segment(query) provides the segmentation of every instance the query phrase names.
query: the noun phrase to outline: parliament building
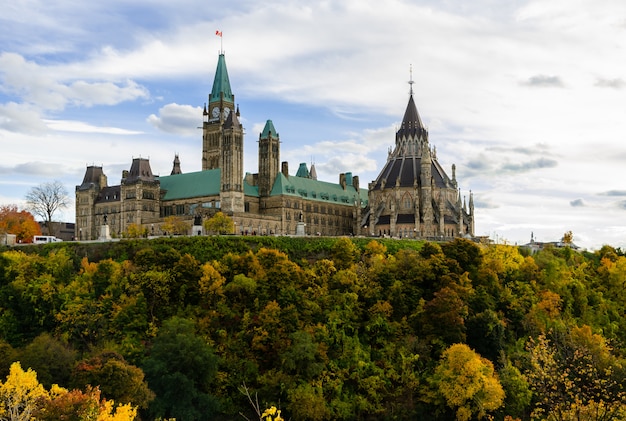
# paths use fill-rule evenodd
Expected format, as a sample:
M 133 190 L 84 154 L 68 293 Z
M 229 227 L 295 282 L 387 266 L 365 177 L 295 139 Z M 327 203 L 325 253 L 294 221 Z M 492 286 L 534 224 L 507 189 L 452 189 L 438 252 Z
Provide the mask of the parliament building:
M 369 184 L 367 189 L 360 187 L 359 177 L 349 172 L 338 174 L 336 182 L 318 181 L 314 165 L 300 164 L 294 174 L 290 172 L 288 162 L 280 162 L 280 137 L 270 119 L 258 137 L 258 174 L 243 173 L 244 129 L 240 121 L 240 111 L 231 88 L 224 55 L 220 53 L 213 85 L 203 112 L 202 149 L 202 171 L 182 173 L 178 155 L 174 157 L 171 173 L 167 176 L 154 175 L 148 159 L 134 158 L 128 170 L 123 171 L 119 184 L 110 186 L 102 166 L 88 166 L 81 184 L 76 187 L 76 240 L 95 240 L 101 237 L 103 225 L 115 237 L 122 237 L 132 223 L 140 227 L 150 235 L 167 235 L 166 221 L 183 221 L 189 235 L 203 234 L 202 221 L 221 211 L 234 221 L 236 235 L 261 235 L 386 236 L 409 238 L 448 239 L 461 236 L 470 237 L 474 236 L 474 214 L 473 195 L 469 195 L 469 205 L 462 201 L 453 165 L 450 179 L 437 160 L 436 149 L 432 148 L 414 102 L 412 88 L 402 123 L 396 135 L 394 148 L 390 148 L 386 164 L 377 178 Z

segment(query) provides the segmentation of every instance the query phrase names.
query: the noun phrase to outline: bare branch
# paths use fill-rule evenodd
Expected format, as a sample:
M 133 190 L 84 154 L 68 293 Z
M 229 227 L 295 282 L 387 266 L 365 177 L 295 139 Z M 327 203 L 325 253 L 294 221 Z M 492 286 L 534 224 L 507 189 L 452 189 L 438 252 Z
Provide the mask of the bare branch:
M 41 184 L 32 188 L 25 196 L 28 207 L 32 213 L 42 218 L 47 223 L 49 235 L 51 233 L 51 224 L 53 215 L 57 210 L 69 207 L 71 202 L 67 191 L 60 181 L 56 180 L 55 181 Z

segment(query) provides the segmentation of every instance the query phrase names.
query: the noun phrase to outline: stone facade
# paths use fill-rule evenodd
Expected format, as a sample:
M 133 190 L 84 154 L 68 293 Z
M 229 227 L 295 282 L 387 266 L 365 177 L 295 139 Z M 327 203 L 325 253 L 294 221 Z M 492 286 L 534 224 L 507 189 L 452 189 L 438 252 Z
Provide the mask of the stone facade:
M 446 238 L 473 234 L 473 199 L 470 194 L 469 211 L 461 202 L 455 175 L 450 179 L 437 162 L 436 153 L 428 144 L 428 134 L 422 125 L 411 95 L 402 125 L 396 136 L 396 148 L 389 152 L 388 162 L 378 178 L 366 190 L 359 187 L 359 177 L 348 173 L 339 174 L 337 183 L 318 181 L 315 168 L 301 163 L 295 175 L 289 173 L 288 163 L 280 161 L 280 137 L 271 120 L 267 121 L 258 141 L 258 174 L 243 174 L 244 131 L 240 119 L 241 115 L 230 86 L 224 55 L 220 53 L 213 85 L 203 112 L 202 171 L 183 174 L 178 154 L 174 159 L 170 176 L 154 176 L 148 159 L 134 158 L 129 171 L 123 171 L 120 184 L 110 187 L 102 167 L 88 166 L 82 183 L 76 187 L 76 238 L 80 240 L 96 240 L 103 225 L 108 225 L 112 237 L 122 236 L 132 224 L 140 226 L 150 235 L 169 234 L 172 219 L 182 223 L 184 234 L 197 234 L 198 223 L 221 210 L 235 221 L 235 234 L 250 235 L 294 235 L 298 234 L 335 236 L 350 235 L 380 235 L 427 238 Z
M 467 237 L 474 237 L 474 211 L 473 196 L 470 191 L 469 206 L 462 200 L 456 177 L 456 168 L 452 165 L 452 178 L 449 178 L 437 160 L 436 149 L 430 146 L 428 132 L 423 125 L 415 104 L 412 89 L 400 129 L 396 133 L 395 148 L 389 150 L 387 163 L 375 181 L 369 184 L 368 194 L 369 206 L 363 223 L 369 235 L 446 240 L 460 236 Z

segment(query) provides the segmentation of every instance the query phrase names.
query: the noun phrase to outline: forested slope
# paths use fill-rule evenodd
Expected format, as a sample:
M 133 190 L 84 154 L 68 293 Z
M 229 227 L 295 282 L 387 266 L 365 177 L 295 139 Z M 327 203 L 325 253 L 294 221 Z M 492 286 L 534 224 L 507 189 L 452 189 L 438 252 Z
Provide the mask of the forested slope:
M 626 338 L 626 258 L 621 251 L 607 246 L 595 253 L 578 253 L 568 249 L 546 249 L 530 257 L 517 247 L 502 245 L 480 246 L 464 239 L 442 244 L 383 239 L 247 237 L 228 236 L 162 239 L 93 244 L 75 243 L 0 249 L 0 380 L 4 380 L 13 361 L 34 370 L 45 389 L 55 384 L 87 392 L 97 385 L 104 398 L 138 407 L 140 419 L 217 420 L 258 419 L 245 391 L 258 400 L 261 411 L 276 405 L 286 420 L 350 420 L 479 419 L 490 415 L 497 419 L 573 419 L 622 419 L 626 408 L 624 358 Z

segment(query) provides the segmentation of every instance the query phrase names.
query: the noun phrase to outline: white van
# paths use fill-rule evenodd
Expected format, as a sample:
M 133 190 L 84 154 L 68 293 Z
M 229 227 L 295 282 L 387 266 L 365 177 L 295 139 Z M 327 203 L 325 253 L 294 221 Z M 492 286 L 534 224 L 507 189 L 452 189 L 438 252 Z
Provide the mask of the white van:
M 62 242 L 62 240 L 53 236 L 34 236 L 33 241 L 34 244 L 43 244 L 57 242 Z

